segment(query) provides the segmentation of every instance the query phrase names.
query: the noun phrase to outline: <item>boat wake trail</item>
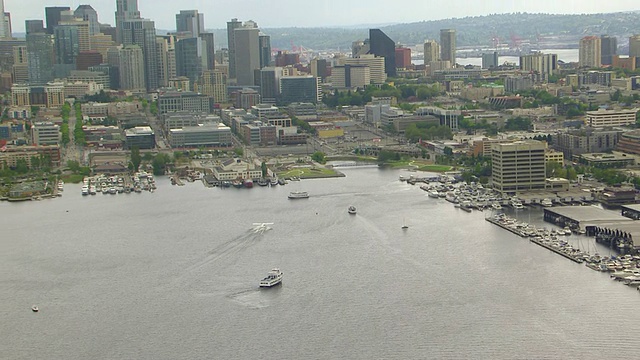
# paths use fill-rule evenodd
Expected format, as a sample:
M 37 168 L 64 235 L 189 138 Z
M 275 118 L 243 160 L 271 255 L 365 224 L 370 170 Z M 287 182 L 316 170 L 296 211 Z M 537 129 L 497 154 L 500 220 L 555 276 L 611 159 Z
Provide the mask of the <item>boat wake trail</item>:
M 253 245 L 262 238 L 263 232 L 256 232 L 252 229 L 238 237 L 223 243 L 206 252 L 204 258 L 186 269 L 185 273 L 190 273 L 199 269 L 215 261 L 230 257 L 234 255 L 242 252 Z

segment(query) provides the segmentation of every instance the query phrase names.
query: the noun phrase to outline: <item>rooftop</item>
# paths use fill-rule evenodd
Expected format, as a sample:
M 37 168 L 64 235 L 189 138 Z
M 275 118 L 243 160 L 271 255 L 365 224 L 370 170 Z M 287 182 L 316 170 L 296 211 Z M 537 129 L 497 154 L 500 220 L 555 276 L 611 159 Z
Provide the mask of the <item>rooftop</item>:
M 556 207 L 544 210 L 546 211 L 575 220 L 581 223 L 587 222 L 592 223 L 597 222 L 632 221 L 632 220 L 619 214 L 618 212 L 607 210 L 594 206 L 564 206 L 562 207 Z

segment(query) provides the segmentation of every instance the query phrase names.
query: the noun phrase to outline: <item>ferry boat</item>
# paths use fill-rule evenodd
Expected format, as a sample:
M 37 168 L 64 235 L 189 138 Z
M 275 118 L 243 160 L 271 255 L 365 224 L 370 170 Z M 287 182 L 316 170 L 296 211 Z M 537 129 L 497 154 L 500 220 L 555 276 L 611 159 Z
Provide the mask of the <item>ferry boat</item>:
M 281 283 L 283 276 L 283 274 L 281 270 L 277 268 L 273 268 L 267 275 L 267 276 L 260 281 L 260 287 L 272 287 Z
M 288 197 L 290 199 L 304 199 L 309 198 L 309 196 L 308 192 L 302 191 L 295 191 L 290 193 Z
M 356 214 L 356 207 L 352 205 L 350 207 L 349 205 L 348 212 L 350 214 Z

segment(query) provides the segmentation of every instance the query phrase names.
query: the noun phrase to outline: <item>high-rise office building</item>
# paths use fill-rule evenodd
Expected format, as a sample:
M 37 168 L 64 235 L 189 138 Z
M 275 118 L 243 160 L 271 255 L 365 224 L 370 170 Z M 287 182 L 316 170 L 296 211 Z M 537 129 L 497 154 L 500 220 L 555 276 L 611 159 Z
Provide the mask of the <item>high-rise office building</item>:
M 174 35 L 164 35 L 162 36 L 156 36 L 156 48 L 158 63 L 158 77 L 159 87 L 167 87 L 169 83 L 169 79 L 176 77 L 176 63 L 175 50 L 176 40 Z
M 81 18 L 77 18 L 71 10 L 61 11 L 61 18 L 58 23 L 58 26 L 73 26 L 77 28 L 78 34 L 79 51 L 87 51 L 91 50 L 91 46 L 90 25 L 89 21 L 82 20 Z M 55 26 L 54 31 L 55 33 Z
M 491 53 L 483 53 L 482 56 L 482 68 L 485 69 L 489 69 L 498 67 L 498 61 L 499 55 L 498 57 L 498 52 L 493 52 Z
M 202 76 L 199 82 L 200 84 L 198 91 L 203 94 L 209 96 L 213 98 L 215 103 L 225 103 L 228 101 L 227 92 L 227 76 L 224 72 L 217 70 L 208 70 L 203 72 Z
M 492 162 L 492 180 L 493 188 L 499 192 L 505 194 L 514 195 L 520 191 L 544 189 L 546 177 L 545 170 L 545 156 L 546 142 L 531 140 L 526 140 L 510 143 L 498 143 L 492 144 L 492 150 L 491 154 Z
M 260 94 L 263 102 L 276 103 L 276 102 L 280 95 L 280 80 L 283 76 L 283 67 L 265 67 L 260 70 Z
M 116 10 L 115 14 L 116 32 L 116 42 L 122 45 L 123 41 L 122 28 L 122 23 L 126 21 L 140 18 L 140 13 L 138 9 L 138 5 L 137 0 L 116 0 Z
M 440 45 L 434 40 L 426 40 L 423 47 L 424 47 L 424 64 L 427 65 L 431 62 L 434 61 L 439 61 L 440 59 Z
M 601 59 L 602 65 L 612 65 L 614 56 L 617 55 L 617 39 L 615 36 L 603 35 L 600 37 L 601 43 Z
M 395 50 L 395 63 L 396 68 L 406 69 L 410 67 L 412 63 L 411 58 L 411 49 L 409 48 L 401 47 L 397 47 Z
M 54 27 L 58 25 L 58 24 L 61 19 L 61 13 L 64 11 L 69 11 L 71 7 L 45 7 L 45 15 L 46 29 L 48 34 L 53 34 Z
M 0 39 L 8 39 L 12 38 L 11 23 L 10 14 L 4 10 L 4 0 L 0 0 Z
M 34 33 L 26 35 L 26 39 L 28 66 L 28 75 L 29 83 L 33 85 L 43 85 L 53 80 L 54 78 L 53 68 L 54 60 L 54 55 L 53 40 L 50 34 L 43 33 Z
M 189 78 L 191 84 L 194 84 L 201 76 L 207 65 L 206 45 L 202 39 L 198 37 L 179 40 L 176 44 L 176 75 Z
M 270 36 L 262 33 L 259 33 L 259 42 L 260 64 L 260 69 L 265 67 L 270 66 L 271 60 L 271 45 Z
M 158 61 L 156 49 L 156 31 L 154 22 L 147 19 L 133 19 L 121 22 L 121 30 L 123 45 L 137 45 L 142 49 L 144 58 L 146 85 L 147 90 L 151 91 L 158 88 Z
M 519 61 L 519 66 L 520 70 L 527 72 L 531 72 L 541 74 L 543 80 L 548 80 L 548 76 L 553 75 L 557 71 L 558 67 L 558 58 L 557 54 L 551 54 L 533 53 L 535 54 L 524 55 L 520 56 Z
M 46 32 L 42 20 L 25 20 L 25 30 L 26 34 L 41 32 Z
M 28 82 L 28 70 L 27 53 L 27 49 L 26 45 L 22 45 L 18 46 L 13 46 L 13 54 L 12 81 L 13 83 L 22 84 Z
M 635 57 L 636 59 L 636 67 L 640 67 L 640 34 L 636 34 L 629 37 L 629 57 Z
M 395 42 L 379 29 L 369 29 L 369 47 L 370 45 L 369 53 L 379 57 L 384 57 L 385 69 L 386 76 L 396 76 L 396 61 Z
M 306 103 L 316 103 L 320 101 L 320 93 L 319 82 L 317 78 L 308 74 L 307 76 L 292 76 L 282 77 L 280 80 L 280 104 L 287 105 L 295 102 Z
M 448 60 L 451 64 L 451 66 L 455 67 L 456 61 L 456 29 L 440 29 L 440 40 L 441 54 L 440 59 L 444 61 Z
M 235 79 L 236 77 L 236 64 L 235 35 L 235 29 L 242 27 L 242 22 L 237 20 L 239 19 L 235 18 L 228 22 L 227 23 L 227 29 L 228 47 L 229 69 L 229 77 Z
M 601 42 L 600 37 L 594 36 L 585 36 L 580 40 L 579 45 L 579 67 L 597 68 L 601 66 Z
M 204 14 L 199 13 L 198 10 L 181 10 L 179 14 L 176 14 L 176 32 L 190 32 L 192 37 L 198 37 L 201 33 L 205 32 L 204 19 Z
M 325 59 L 314 58 L 311 62 L 310 65 L 311 74 L 314 76 L 319 78 L 321 82 L 325 82 L 326 79 L 328 75 L 327 66 L 327 60 Z
M 200 32 L 199 36 L 203 41 L 206 47 L 205 50 L 207 58 L 207 62 L 206 66 L 204 70 L 215 70 L 215 44 L 214 33 L 204 32 Z
M 80 51 L 79 48 L 78 27 L 71 25 L 59 25 L 54 28 L 55 60 L 56 65 L 62 72 L 55 74 L 60 77 L 66 77 L 70 70 L 75 70 L 76 66 L 76 59 Z
M 254 71 L 260 68 L 259 39 L 259 29 L 248 27 L 243 27 L 234 29 L 235 66 L 237 85 L 252 86 L 254 85 Z
M 143 51 L 139 45 L 127 45 L 118 47 L 118 48 L 109 50 L 109 63 L 117 67 L 119 76 L 119 89 L 126 90 L 144 90 L 146 87 L 145 78 L 145 65 Z
M 92 36 L 96 34 L 100 33 L 100 25 L 98 21 L 98 15 L 96 11 L 89 5 L 79 5 L 74 12 L 75 17 L 79 18 L 89 23 L 89 35 Z

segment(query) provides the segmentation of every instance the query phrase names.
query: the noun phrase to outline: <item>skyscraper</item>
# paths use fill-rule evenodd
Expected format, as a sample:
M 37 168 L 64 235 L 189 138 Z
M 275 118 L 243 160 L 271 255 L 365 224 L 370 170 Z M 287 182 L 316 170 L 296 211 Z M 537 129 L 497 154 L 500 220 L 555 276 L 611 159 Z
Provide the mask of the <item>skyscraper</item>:
M 45 7 L 45 15 L 46 29 L 48 34 L 53 34 L 54 27 L 58 25 L 58 24 L 61 19 L 61 13 L 64 11 L 69 11 L 71 7 Z
M 12 37 L 11 30 L 11 23 L 10 14 L 5 12 L 4 9 L 4 0 L 0 0 L 0 39 L 9 39 Z
M 227 76 L 224 72 L 217 70 L 206 70 L 203 74 L 199 82 L 200 84 L 198 91 L 201 93 L 211 97 L 214 99 L 215 103 L 227 103 Z
M 34 33 L 26 35 L 26 38 L 28 65 L 28 78 L 30 83 L 34 85 L 43 85 L 54 79 L 53 68 L 54 61 L 53 60 L 54 53 L 53 46 L 53 41 L 51 35 L 44 33 Z
M 115 64 L 118 68 L 119 76 L 120 89 L 127 90 L 141 90 L 145 89 L 145 67 L 143 51 L 138 45 L 126 45 L 109 51 L 109 63 Z
M 456 29 L 441 29 L 440 32 L 440 38 L 441 54 L 440 59 L 445 61 L 448 60 L 450 61 L 452 67 L 455 67 L 456 61 Z
M 237 85 L 254 86 L 254 70 L 260 69 L 259 38 L 259 28 L 242 27 L 234 29 L 235 66 Z
M 188 77 L 192 85 L 201 77 L 201 76 L 207 65 L 207 60 L 206 45 L 202 39 L 198 37 L 193 37 L 191 38 L 179 40 L 176 44 L 176 75 Z
M 116 0 L 116 11 L 115 15 L 116 29 L 116 42 L 123 43 L 122 30 L 122 23 L 125 21 L 135 19 L 140 19 L 140 13 L 138 7 L 137 0 Z
M 440 47 L 438 43 L 434 40 L 426 40 L 424 44 L 424 64 L 427 65 L 431 62 L 434 61 L 438 61 L 440 58 Z
M 599 37 L 595 36 L 585 36 L 580 40 L 579 45 L 579 66 L 582 67 L 596 68 L 601 66 L 601 41 Z
M 262 33 L 259 33 L 259 41 L 260 63 L 260 69 L 265 67 L 270 66 L 271 60 L 271 47 L 270 36 Z
M 96 34 L 100 33 L 100 25 L 98 21 L 98 15 L 96 11 L 89 5 L 79 5 L 74 12 L 75 17 L 79 18 L 89 23 L 89 35 L 92 36 Z
M 193 37 L 198 37 L 201 33 L 205 32 L 204 21 L 204 14 L 199 13 L 198 10 L 181 10 L 179 14 L 176 14 L 176 32 L 190 32 Z
M 75 69 L 76 59 L 79 53 L 78 27 L 71 25 L 59 25 L 54 28 L 55 60 L 56 64 L 65 65 L 73 65 L 72 68 Z
M 603 65 L 611 65 L 613 60 L 613 56 L 617 55 L 617 39 L 614 35 L 614 37 L 606 35 L 603 35 L 600 37 L 601 41 L 601 61 Z
M 206 47 L 205 51 L 207 56 L 207 62 L 205 70 L 215 70 L 215 44 L 214 33 L 204 32 L 199 33 L 199 37 L 203 40 Z
M 25 31 L 28 35 L 30 33 L 45 32 L 45 29 L 42 20 L 25 20 Z
M 156 50 L 158 62 L 158 79 L 160 87 L 167 87 L 169 83 L 169 79 L 176 77 L 176 71 L 175 50 L 176 40 L 174 35 L 164 35 L 162 36 L 156 36 Z
M 637 34 L 630 37 L 629 38 L 629 56 L 632 57 L 636 57 L 636 67 L 640 67 L 640 35 Z
M 395 42 L 379 29 L 369 29 L 369 47 L 370 45 L 369 53 L 379 57 L 384 57 L 385 69 L 386 76 L 396 76 L 396 61 Z
M 235 61 L 236 61 L 235 38 L 235 29 L 239 28 L 243 25 L 236 17 L 229 22 L 227 22 L 228 51 L 229 61 L 229 77 L 235 80 L 236 76 L 236 66 Z
M 121 30 L 123 45 L 138 45 L 141 49 L 143 53 L 145 71 L 146 87 L 149 92 L 158 88 L 158 60 L 156 50 L 156 31 L 154 22 L 147 19 L 132 19 L 121 22 Z

